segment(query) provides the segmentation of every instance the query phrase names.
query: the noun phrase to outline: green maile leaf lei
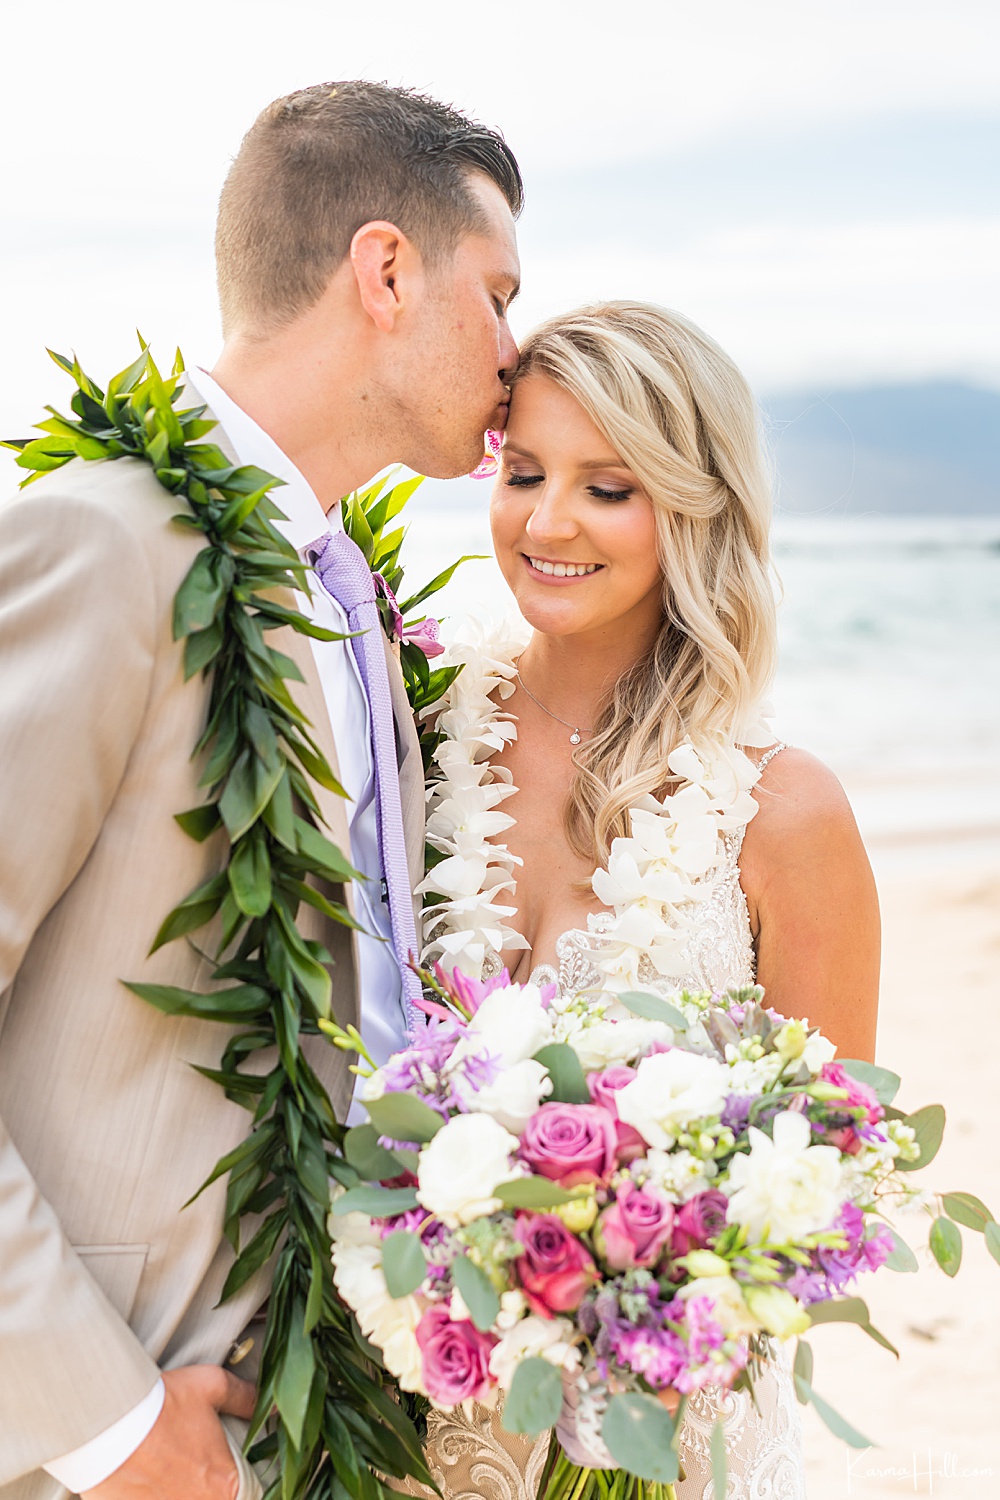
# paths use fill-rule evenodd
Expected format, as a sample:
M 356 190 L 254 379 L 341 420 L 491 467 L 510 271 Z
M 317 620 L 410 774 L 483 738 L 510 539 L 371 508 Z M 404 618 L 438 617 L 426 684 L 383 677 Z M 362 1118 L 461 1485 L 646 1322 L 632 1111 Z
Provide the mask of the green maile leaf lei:
M 392 1492 L 378 1475 L 429 1480 L 417 1435 L 333 1286 L 328 1225 L 330 1176 L 350 1188 L 361 1180 L 341 1152 L 345 1132 L 300 1043 L 331 1020 L 331 955 L 321 944 L 301 937 L 295 921 L 303 900 L 337 923 L 353 924 L 347 909 L 316 887 L 360 877 L 326 835 L 310 781 L 344 795 L 287 685 L 301 676 L 293 660 L 268 644 L 267 633 L 284 626 L 316 639 L 343 640 L 273 598 L 274 590 L 309 592 L 306 568 L 273 523 L 282 516 L 270 493 L 281 481 L 254 466 L 235 466 L 206 437 L 216 425 L 201 406 L 178 410 L 183 366 L 179 351 L 170 378 L 163 379 L 143 343 L 140 356 L 101 390 L 72 359 L 51 356 L 77 382 L 68 418 L 49 406 L 39 439 L 8 442 L 31 481 L 70 462 L 141 458 L 151 464 L 159 482 L 186 505 L 174 521 L 206 537 L 174 599 L 173 634 L 182 643 L 185 678 L 201 674 L 210 680 L 208 721 L 194 753 L 205 757 L 205 803 L 176 816 L 183 831 L 200 842 L 222 829 L 230 842 L 225 867 L 169 912 L 153 942 L 153 951 L 218 919 L 222 929 L 212 980 L 227 985 L 204 994 L 164 985 L 128 984 L 134 993 L 166 1014 L 198 1017 L 234 1027 L 218 1069 L 199 1069 L 253 1116 L 248 1137 L 217 1164 L 202 1188 L 227 1175 L 224 1229 L 236 1255 L 220 1300 L 232 1296 L 273 1257 L 275 1264 L 262 1350 L 252 1458 L 274 1460 L 267 1500 L 377 1500 Z M 394 589 L 400 587 L 402 529 L 384 534 L 420 480 L 387 488 L 385 480 L 343 502 L 348 530 Z M 423 652 L 404 644 L 400 655 L 410 697 L 417 709 L 440 696 L 454 672 L 431 672 Z M 276 1060 L 267 1074 L 244 1072 L 247 1060 L 271 1049 Z M 445 584 L 453 568 L 404 603 L 405 614 Z M 245 1243 L 240 1228 L 248 1214 L 261 1222 Z

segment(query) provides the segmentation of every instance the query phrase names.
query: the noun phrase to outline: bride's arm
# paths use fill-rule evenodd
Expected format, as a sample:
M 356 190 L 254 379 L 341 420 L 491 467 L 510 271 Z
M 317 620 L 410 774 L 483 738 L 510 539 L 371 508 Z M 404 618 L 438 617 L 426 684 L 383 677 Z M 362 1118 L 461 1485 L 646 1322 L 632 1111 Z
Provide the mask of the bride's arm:
M 846 795 L 832 771 L 804 751 L 789 748 L 774 758 L 764 772 L 756 792 L 760 811 L 747 827 L 740 865 L 758 957 L 758 980 L 767 990 L 767 1003 L 787 1016 L 806 1017 L 835 1043 L 841 1057 L 874 1058 L 880 955 L 880 925 L 877 897 L 871 869 Z

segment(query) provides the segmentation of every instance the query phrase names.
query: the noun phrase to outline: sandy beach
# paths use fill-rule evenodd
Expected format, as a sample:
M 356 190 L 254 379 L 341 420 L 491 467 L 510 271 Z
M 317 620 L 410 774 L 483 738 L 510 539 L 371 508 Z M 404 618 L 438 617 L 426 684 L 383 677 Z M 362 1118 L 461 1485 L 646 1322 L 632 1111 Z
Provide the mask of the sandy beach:
M 898 1224 L 921 1260 L 919 1273 L 899 1276 L 883 1271 L 857 1289 L 869 1304 L 873 1321 L 901 1351 L 899 1362 L 855 1328 L 824 1326 L 812 1335 L 815 1389 L 877 1446 L 862 1452 L 848 1450 L 829 1433 L 811 1407 L 804 1412 L 809 1500 L 872 1500 L 893 1495 L 951 1497 L 955 1500 L 995 1500 L 1000 1494 L 1000 1436 L 997 1413 L 1000 1385 L 1000 1267 L 989 1256 L 980 1235 L 964 1230 L 964 1262 L 955 1281 L 949 1280 L 932 1261 L 925 1242 L 930 1219 L 921 1212 Z M 959 845 L 873 843 L 871 851 L 879 883 L 884 925 L 883 979 L 877 1057 L 905 1080 L 897 1103 L 906 1109 L 937 1101 L 946 1107 L 948 1123 L 940 1155 L 921 1177 L 930 1189 L 973 1191 L 1000 1214 L 1000 1159 L 993 1145 L 989 1103 L 997 1098 L 997 1062 L 1000 1046 L 1000 848 L 971 839 Z

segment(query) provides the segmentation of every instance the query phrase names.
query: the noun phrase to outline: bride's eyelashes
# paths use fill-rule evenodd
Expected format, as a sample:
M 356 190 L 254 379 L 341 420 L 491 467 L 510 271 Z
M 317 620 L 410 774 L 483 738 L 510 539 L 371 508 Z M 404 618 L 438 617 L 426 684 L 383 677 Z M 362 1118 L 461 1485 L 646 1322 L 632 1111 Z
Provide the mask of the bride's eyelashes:
M 597 485 L 587 486 L 587 493 L 596 499 L 606 502 L 621 502 L 630 498 L 634 492 L 632 488 L 612 489 L 605 489 Z M 508 472 L 504 482 L 509 487 L 534 487 L 544 482 L 544 476 L 539 474 L 522 474 L 514 472 Z
M 588 486 L 588 493 L 601 501 L 618 502 L 626 500 L 633 494 L 633 490 L 629 488 L 617 490 L 603 489 L 599 486 Z

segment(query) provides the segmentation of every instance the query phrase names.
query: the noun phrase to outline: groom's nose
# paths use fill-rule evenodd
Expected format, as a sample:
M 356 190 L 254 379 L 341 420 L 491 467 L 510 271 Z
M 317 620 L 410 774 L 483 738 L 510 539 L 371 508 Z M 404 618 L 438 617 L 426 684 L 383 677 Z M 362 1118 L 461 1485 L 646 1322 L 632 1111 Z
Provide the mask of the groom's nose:
M 520 357 L 518 349 L 508 324 L 503 322 L 499 353 L 501 362 L 498 374 L 501 381 L 505 385 L 509 384 L 518 366 Z

